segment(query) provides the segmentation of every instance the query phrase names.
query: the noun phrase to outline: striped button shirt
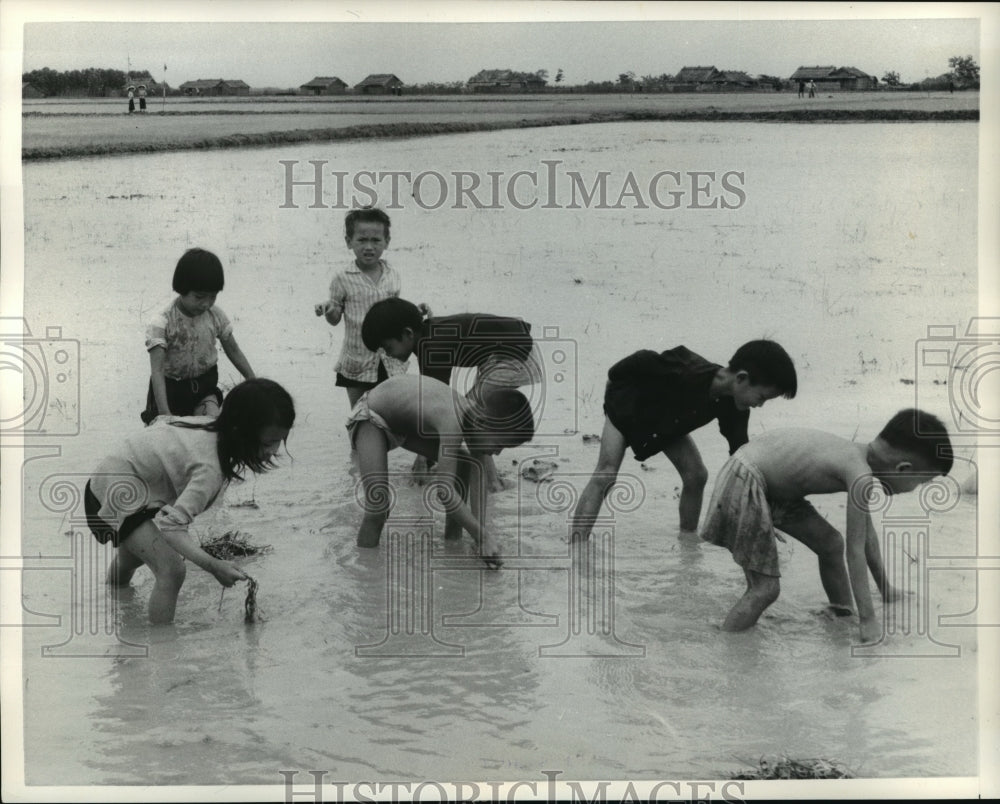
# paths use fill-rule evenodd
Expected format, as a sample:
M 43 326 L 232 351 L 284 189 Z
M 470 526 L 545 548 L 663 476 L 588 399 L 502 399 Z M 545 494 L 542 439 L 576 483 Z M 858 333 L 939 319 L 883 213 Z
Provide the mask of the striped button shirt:
M 330 286 L 330 300 L 334 309 L 342 313 L 344 328 L 344 338 L 339 358 L 334 369 L 348 379 L 373 383 L 377 381 L 379 359 L 384 363 L 389 376 L 404 373 L 408 364 L 395 360 L 380 350 L 377 354 L 366 349 L 361 337 L 361 327 L 365 316 L 372 305 L 386 298 L 399 296 L 401 288 L 400 276 L 385 261 L 381 259 L 382 274 L 377 283 L 359 270 L 353 260 L 347 269 L 335 275 Z

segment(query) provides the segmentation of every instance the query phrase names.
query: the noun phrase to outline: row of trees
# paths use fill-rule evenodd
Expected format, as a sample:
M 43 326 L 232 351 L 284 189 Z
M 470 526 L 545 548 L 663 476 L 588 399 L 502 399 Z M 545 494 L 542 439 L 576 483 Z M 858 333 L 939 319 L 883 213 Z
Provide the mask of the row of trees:
M 980 67 L 970 54 L 964 57 L 957 56 L 949 59 L 950 72 L 926 80 L 910 86 L 913 88 L 921 88 L 941 85 L 941 88 L 980 89 Z M 881 79 L 889 87 L 897 88 L 904 86 L 897 71 L 887 71 Z
M 91 97 L 103 97 L 109 94 L 119 94 L 129 81 L 133 84 L 144 83 L 148 86 L 154 82 L 149 71 L 136 71 L 128 72 L 120 70 L 103 68 L 89 68 L 82 70 L 56 71 L 46 67 L 22 74 L 22 81 L 30 83 L 47 96 L 72 95 L 83 95 Z

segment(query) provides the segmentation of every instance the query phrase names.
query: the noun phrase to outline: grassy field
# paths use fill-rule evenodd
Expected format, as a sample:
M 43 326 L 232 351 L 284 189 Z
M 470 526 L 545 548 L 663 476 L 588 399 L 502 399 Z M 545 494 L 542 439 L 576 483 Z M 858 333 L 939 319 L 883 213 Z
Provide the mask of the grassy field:
M 122 100 L 43 100 L 23 104 L 22 155 L 24 159 L 72 157 L 383 137 L 417 136 L 468 131 L 635 120 L 730 120 L 812 122 L 828 121 L 978 119 L 979 93 L 905 93 L 830 93 L 804 100 L 793 93 L 652 95 L 523 96 L 359 99 L 355 98 L 220 99 L 198 100 L 172 98 L 153 102 L 145 115 L 126 113 Z

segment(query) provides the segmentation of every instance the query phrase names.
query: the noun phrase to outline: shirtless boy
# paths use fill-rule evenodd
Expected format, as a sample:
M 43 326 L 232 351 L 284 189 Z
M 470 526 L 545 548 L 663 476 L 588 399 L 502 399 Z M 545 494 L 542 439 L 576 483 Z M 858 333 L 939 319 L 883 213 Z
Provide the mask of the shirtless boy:
M 477 371 L 475 381 L 467 396 L 474 404 L 497 389 L 521 387 L 542 381 L 541 359 L 531 334 L 531 324 L 518 318 L 479 313 L 468 313 L 432 317 L 427 314 L 426 305 L 420 306 L 394 296 L 375 303 L 365 316 L 361 330 L 364 345 L 373 352 L 383 351 L 391 357 L 404 362 L 415 354 L 420 374 L 449 385 L 454 368 L 475 367 Z M 489 491 L 500 491 L 503 487 L 491 456 L 486 456 L 484 461 Z M 418 455 L 414 464 L 414 474 L 419 484 L 428 467 L 425 459 Z
M 860 620 L 861 642 L 866 643 L 880 640 L 883 626 L 876 618 L 867 579 L 866 564 L 885 600 L 894 600 L 899 594 L 888 582 L 867 504 L 878 491 L 873 486 L 878 482 L 886 494 L 907 493 L 936 475 L 946 475 L 952 467 L 951 444 L 945 427 L 936 417 L 913 408 L 899 411 L 872 442 L 859 444 L 816 429 L 785 428 L 766 432 L 740 448 L 722 468 L 716 482 L 701 537 L 708 542 L 728 548 L 744 570 L 748 589 L 727 615 L 722 629 L 736 632 L 752 626 L 780 593 L 775 529 L 788 533 L 818 555 L 820 578 L 833 610 L 850 614 L 853 600 Z M 804 499 L 806 495 L 844 492 L 848 492 L 846 524 L 846 567 L 844 537 Z
M 365 511 L 357 539 L 358 547 L 377 547 L 389 510 L 387 452 L 399 446 L 436 462 L 431 480 L 437 487 L 438 498 L 447 516 L 446 533 L 456 533 L 455 525 L 467 531 L 479 545 L 482 558 L 491 569 L 501 567 L 499 544 L 483 523 L 486 492 L 482 478 L 484 456 L 494 455 L 504 448 L 520 445 L 533 438 L 534 424 L 528 400 L 519 391 L 508 389 L 493 391 L 477 404 L 454 392 L 442 382 L 426 377 L 399 375 L 389 379 L 362 395 L 353 409 L 347 423 L 352 443 L 357 452 L 365 495 Z

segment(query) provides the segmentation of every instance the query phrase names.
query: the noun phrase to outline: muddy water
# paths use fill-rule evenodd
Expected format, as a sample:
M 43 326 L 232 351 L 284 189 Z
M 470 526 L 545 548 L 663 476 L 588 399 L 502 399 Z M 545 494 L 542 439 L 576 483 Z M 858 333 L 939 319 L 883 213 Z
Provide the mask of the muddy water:
M 928 324 L 964 324 L 975 308 L 976 127 L 971 124 L 740 126 L 660 123 L 452 136 L 421 140 L 63 162 L 25 167 L 26 318 L 36 334 L 53 325 L 80 345 L 80 431 L 25 465 L 22 555 L 48 557 L 22 576 L 26 614 L 23 661 L 25 768 L 28 784 L 281 784 L 280 770 L 327 769 L 336 780 L 541 779 L 545 768 L 579 779 L 718 778 L 769 753 L 838 758 L 864 777 L 961 776 L 977 774 L 977 639 L 974 610 L 977 606 L 975 500 L 957 497 L 928 515 L 915 494 L 888 513 L 924 523 L 931 548 L 892 537 L 886 551 L 903 581 L 927 566 L 929 581 L 904 602 L 887 606 L 888 638 L 868 655 L 851 655 L 857 624 L 827 619 L 814 558 L 798 543 L 781 544 L 782 594 L 755 629 L 724 635 L 717 626 L 742 589 L 742 573 L 725 551 L 677 540 L 677 477 L 665 458 L 624 462 L 624 488 L 607 516 L 600 569 L 581 580 L 572 573 L 564 540 L 569 512 L 596 459 L 597 447 L 580 436 L 600 432 L 602 380 L 610 363 L 638 348 L 666 349 L 680 343 L 721 362 L 742 341 L 767 335 L 784 343 L 800 368 L 800 394 L 753 413 L 750 433 L 794 423 L 868 440 L 896 409 L 918 403 L 949 419 L 949 392 L 914 363 Z M 501 573 L 479 572 L 469 542 L 445 543 L 419 489 L 404 485 L 409 456 L 393 452 L 389 466 L 401 476 L 393 522 L 379 550 L 360 554 L 353 544 L 358 518 L 345 433 L 346 397 L 333 386 L 332 366 L 342 334 L 312 316 L 334 269 L 348 257 L 341 236 L 343 209 L 311 209 L 313 188 L 295 188 L 296 209 L 286 209 L 285 169 L 278 160 L 298 160 L 296 180 L 312 176 L 307 160 L 327 160 L 329 170 L 434 172 L 500 173 L 501 193 L 516 171 L 539 171 L 539 201 L 533 209 L 455 209 L 455 191 L 435 210 L 435 185 L 423 184 L 422 204 L 401 184 L 388 257 L 403 275 L 403 295 L 443 313 L 473 310 L 522 315 L 543 338 L 549 382 L 533 395 L 542 422 L 536 441 L 499 458 L 507 488 L 494 497 L 492 517 L 509 557 Z M 300 415 L 279 470 L 230 489 L 221 504 L 196 523 L 203 536 L 238 528 L 273 549 L 243 565 L 259 582 L 264 624 L 244 626 L 241 595 L 192 567 L 181 595 L 176 625 L 151 629 L 143 619 L 152 578 L 142 571 L 114 614 L 119 636 L 93 632 L 107 600 L 99 578 L 109 557 L 91 546 L 71 551 L 72 503 L 57 503 L 51 483 L 87 472 L 111 442 L 138 427 L 148 368 L 142 345 L 143 320 L 170 297 L 170 270 L 183 249 L 197 244 L 219 252 L 228 282 L 219 298 L 253 367 L 290 388 Z M 688 184 L 678 209 L 661 209 L 648 201 L 650 179 L 661 171 L 715 173 L 700 198 Z M 613 208 L 631 170 L 638 191 L 613 209 L 571 202 L 571 170 L 590 186 L 604 170 Z M 695 434 L 711 476 L 725 460 L 725 444 L 710 427 Z M 539 457 L 560 465 L 551 484 L 519 482 L 518 466 Z M 843 494 L 814 500 L 835 525 L 844 523 Z M 518 179 L 513 192 L 523 206 L 533 198 L 529 181 Z M 554 168 L 560 176 L 555 200 L 546 195 L 544 177 Z M 734 206 L 703 209 L 714 196 Z M 328 181 L 322 202 L 337 203 Z M 223 361 L 223 381 L 238 377 Z

